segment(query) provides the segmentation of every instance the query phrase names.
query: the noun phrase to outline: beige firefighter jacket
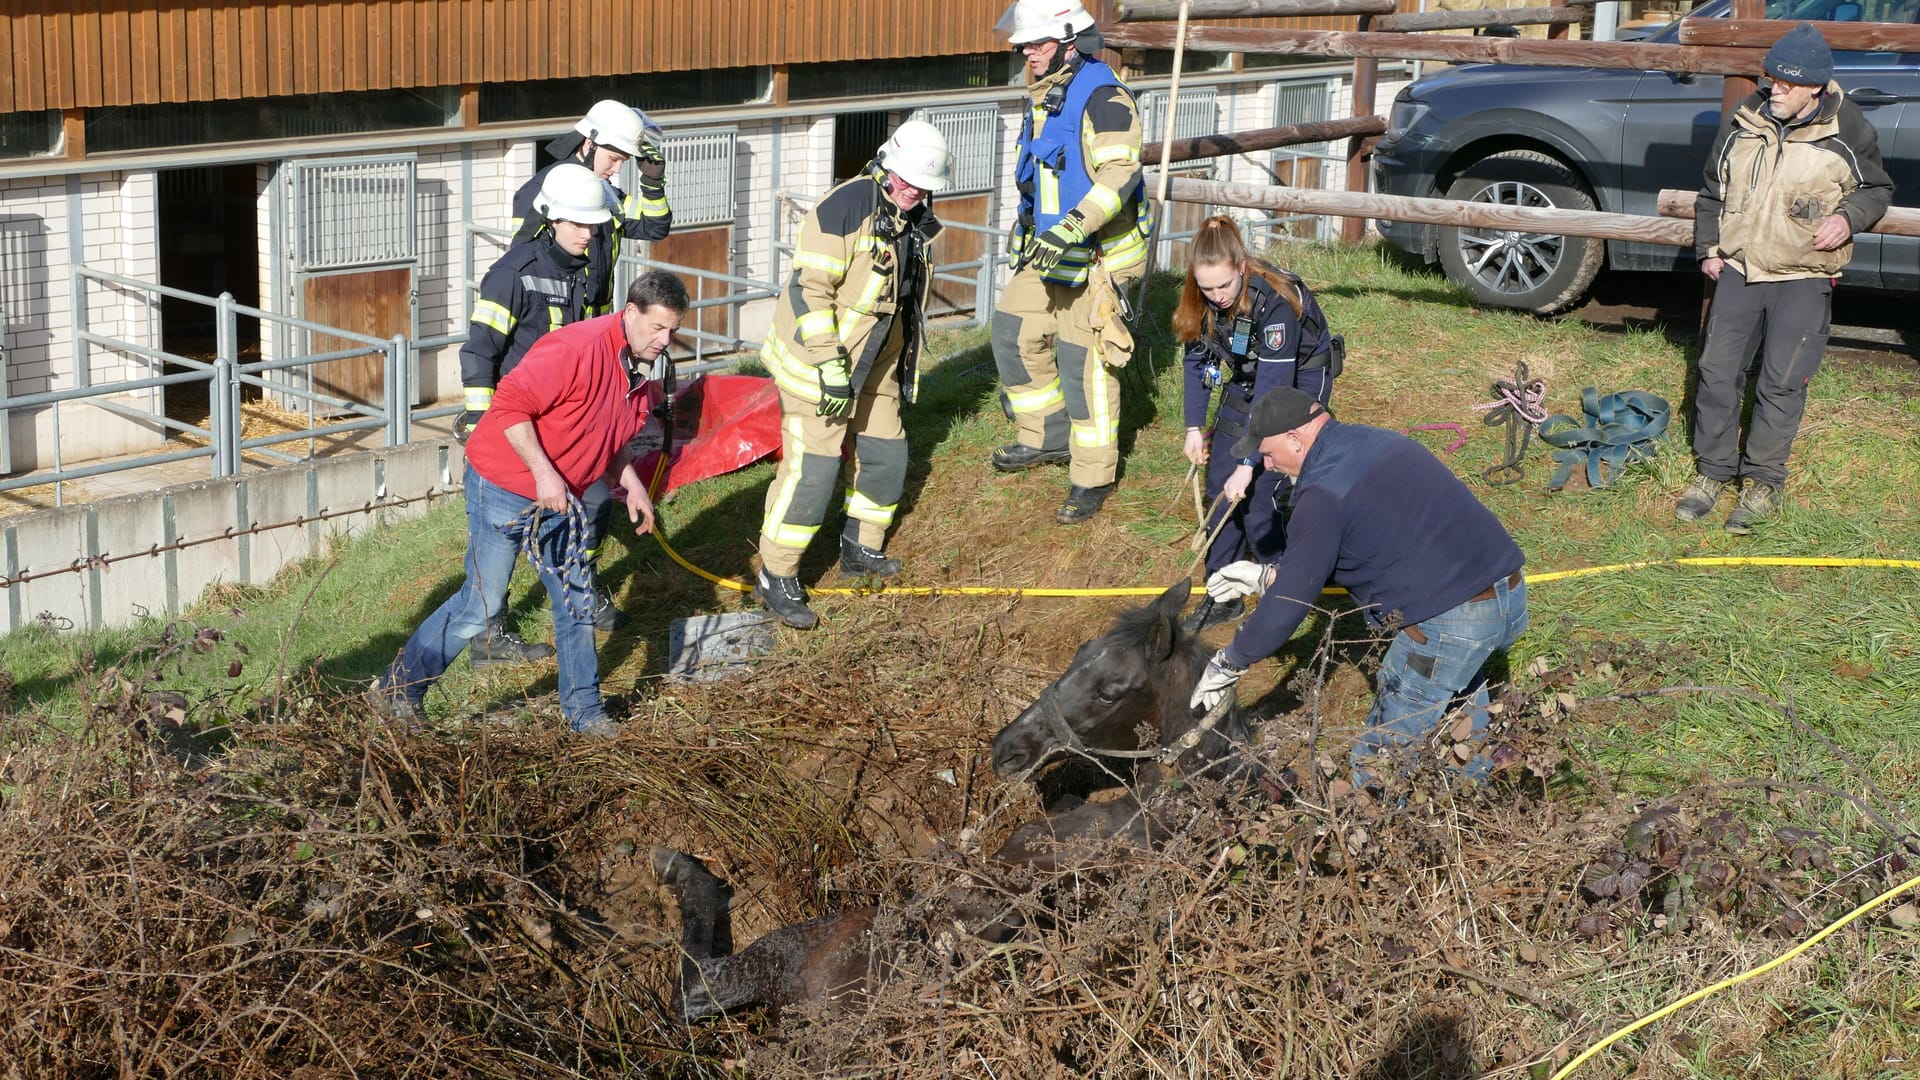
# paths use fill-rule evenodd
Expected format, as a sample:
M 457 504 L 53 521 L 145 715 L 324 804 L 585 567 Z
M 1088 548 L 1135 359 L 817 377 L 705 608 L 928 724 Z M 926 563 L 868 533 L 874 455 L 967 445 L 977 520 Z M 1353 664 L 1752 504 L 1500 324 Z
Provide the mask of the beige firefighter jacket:
M 890 337 L 894 318 L 909 319 L 905 334 L 894 339 L 915 348 L 932 267 L 929 243 L 941 228 L 928 201 L 903 214 L 879 186 L 884 174 L 871 173 L 844 182 L 830 190 L 803 219 L 786 289 L 776 302 L 774 324 L 763 347 L 762 360 L 783 391 L 809 403 L 819 401 L 818 366 L 844 351 L 858 387 L 875 365 L 898 357 L 877 355 Z M 912 394 L 912 372 L 904 372 L 902 392 Z
M 1768 96 L 1763 90 L 1747 97 L 1725 120 L 1707 163 L 1696 208 L 1695 247 L 1699 258 L 1719 257 L 1734 265 L 1750 283 L 1836 276 L 1854 253 L 1851 240 L 1834 251 L 1817 251 L 1812 239 L 1822 220 L 1835 212 L 1846 217 L 1854 233 L 1871 229 L 1891 202 L 1892 183 L 1882 164 L 1875 130 L 1836 82 L 1828 82 L 1816 113 L 1804 122 L 1783 124 L 1764 111 Z

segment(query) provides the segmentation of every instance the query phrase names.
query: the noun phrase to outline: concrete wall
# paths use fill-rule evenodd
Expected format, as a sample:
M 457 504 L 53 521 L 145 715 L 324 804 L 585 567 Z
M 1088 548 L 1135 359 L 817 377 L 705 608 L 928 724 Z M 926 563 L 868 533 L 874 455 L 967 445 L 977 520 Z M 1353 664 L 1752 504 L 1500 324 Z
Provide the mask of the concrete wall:
M 0 587 L 0 633 L 43 619 L 62 627 L 88 629 L 129 624 L 144 616 L 173 617 L 188 609 L 212 584 L 264 584 L 287 565 L 324 552 L 335 537 L 352 537 L 385 522 L 421 515 L 437 500 L 457 493 L 463 461 L 459 446 L 448 443 L 418 443 L 404 447 L 348 454 L 228 479 L 202 481 L 150 492 L 8 518 L 0 528 L 0 576 L 12 583 Z

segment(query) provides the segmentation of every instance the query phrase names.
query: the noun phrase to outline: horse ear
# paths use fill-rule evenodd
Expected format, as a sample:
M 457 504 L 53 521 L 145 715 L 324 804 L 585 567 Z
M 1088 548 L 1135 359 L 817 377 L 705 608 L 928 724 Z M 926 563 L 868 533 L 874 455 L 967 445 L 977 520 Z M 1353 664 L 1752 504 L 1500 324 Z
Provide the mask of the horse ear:
M 1169 618 L 1177 619 L 1189 599 L 1192 588 L 1192 579 L 1183 578 L 1168 589 L 1155 600 L 1152 606 L 1159 613 Z

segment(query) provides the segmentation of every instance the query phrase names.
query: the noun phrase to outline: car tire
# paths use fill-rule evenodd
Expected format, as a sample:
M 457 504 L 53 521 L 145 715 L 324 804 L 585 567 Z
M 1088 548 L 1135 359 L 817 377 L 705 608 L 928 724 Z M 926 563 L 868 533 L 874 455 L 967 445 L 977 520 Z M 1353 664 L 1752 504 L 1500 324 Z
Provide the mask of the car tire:
M 1514 230 L 1451 227 L 1437 229 L 1438 257 L 1450 279 L 1468 289 L 1476 300 L 1487 305 L 1523 309 L 1539 315 L 1552 315 L 1566 310 L 1582 300 L 1601 267 L 1605 244 L 1597 238 L 1519 232 Z M 1448 199 L 1515 206 L 1592 211 L 1597 208 L 1591 193 L 1567 165 L 1543 153 L 1514 149 L 1484 158 L 1464 170 L 1446 191 Z

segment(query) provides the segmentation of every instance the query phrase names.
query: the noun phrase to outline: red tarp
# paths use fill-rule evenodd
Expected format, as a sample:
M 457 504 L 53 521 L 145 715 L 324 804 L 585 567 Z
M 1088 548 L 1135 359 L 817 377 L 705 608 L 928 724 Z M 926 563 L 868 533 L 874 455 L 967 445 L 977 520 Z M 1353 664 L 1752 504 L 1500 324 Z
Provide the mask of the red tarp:
M 781 444 L 781 416 L 777 389 L 771 378 L 713 373 L 695 377 L 675 397 L 673 455 L 664 482 L 655 481 L 659 452 L 648 454 L 638 465 L 639 476 L 647 478 L 654 498 L 691 482 L 730 472 L 778 452 Z

